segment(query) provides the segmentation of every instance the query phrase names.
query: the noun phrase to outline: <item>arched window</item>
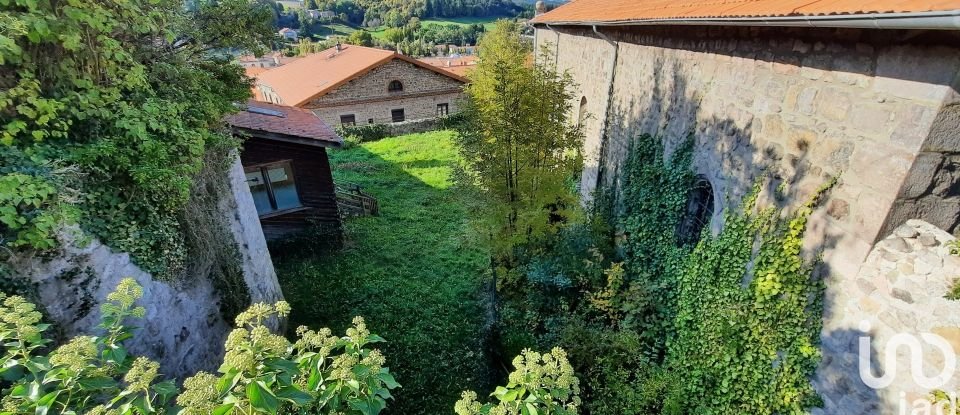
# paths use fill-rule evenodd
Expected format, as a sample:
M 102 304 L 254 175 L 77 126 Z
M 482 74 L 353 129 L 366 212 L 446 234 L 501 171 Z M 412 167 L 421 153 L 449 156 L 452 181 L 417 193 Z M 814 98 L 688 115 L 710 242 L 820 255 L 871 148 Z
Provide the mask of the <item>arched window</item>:
M 577 126 L 582 127 L 586 114 L 587 99 L 584 95 L 580 101 L 578 116 L 577 121 Z
M 392 80 L 388 85 L 388 92 L 399 92 L 403 91 L 403 83 L 398 80 Z
M 703 229 L 709 225 L 714 212 L 714 197 L 712 185 L 704 176 L 698 176 L 692 189 L 689 195 L 685 211 L 676 231 L 677 235 L 678 244 L 682 246 L 694 245 L 699 242 Z

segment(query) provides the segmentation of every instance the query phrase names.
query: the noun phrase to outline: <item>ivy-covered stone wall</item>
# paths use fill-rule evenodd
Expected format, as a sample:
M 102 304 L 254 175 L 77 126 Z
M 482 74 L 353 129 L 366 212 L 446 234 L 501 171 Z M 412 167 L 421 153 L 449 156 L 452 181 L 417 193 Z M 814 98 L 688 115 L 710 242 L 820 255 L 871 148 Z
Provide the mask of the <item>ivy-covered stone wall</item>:
M 581 193 L 587 197 L 597 189 L 615 188 L 613 205 L 621 211 L 630 204 L 625 172 L 638 136 L 662 137 L 667 159 L 692 135 L 692 166 L 696 174 L 710 183 L 713 191 L 711 229 L 716 236 L 763 173 L 770 176 L 757 206 L 777 206 L 787 213 L 806 202 L 829 177 L 839 178 L 820 208 L 811 213 L 803 238 L 803 256 L 822 259 L 812 273 L 825 282 L 822 341 L 824 362 L 818 370 L 815 385 L 825 400 L 824 414 L 857 414 L 899 410 L 899 391 L 916 400 L 919 393 L 911 388 L 876 391 L 858 380 L 856 354 L 861 330 L 859 316 L 876 318 L 872 326 L 909 333 L 934 329 L 931 322 L 956 305 L 944 299 L 949 273 L 960 274 L 948 259 L 939 263 L 944 275 L 914 274 L 905 263 L 925 265 L 918 247 L 908 252 L 890 253 L 885 242 L 875 249 L 874 245 L 910 219 L 921 219 L 943 229 L 934 239 L 957 231 L 960 220 L 960 189 L 956 165 L 960 150 L 959 115 L 960 36 L 955 33 L 813 28 L 647 26 L 607 28 L 539 27 L 535 42 L 550 53 L 538 60 L 570 72 L 581 87 L 574 108 L 582 102 L 586 118 L 579 112 L 570 114 L 571 122 L 583 120 L 586 148 Z M 952 333 L 953 322 L 941 318 L 944 333 Z M 909 363 L 897 367 L 909 378 Z M 622 241 L 633 237 L 621 231 Z

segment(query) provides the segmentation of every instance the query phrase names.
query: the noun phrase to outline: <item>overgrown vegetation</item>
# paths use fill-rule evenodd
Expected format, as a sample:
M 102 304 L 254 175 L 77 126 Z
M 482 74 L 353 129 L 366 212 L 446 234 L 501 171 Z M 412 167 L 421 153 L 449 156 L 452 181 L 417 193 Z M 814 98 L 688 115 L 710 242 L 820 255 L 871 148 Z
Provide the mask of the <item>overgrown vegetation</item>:
M 313 330 L 298 328 L 295 342 L 271 333 L 265 323 L 288 315 L 291 307 L 286 303 L 256 304 L 237 316 L 236 327 L 225 342 L 226 355 L 217 375 L 201 372 L 185 381 L 183 393 L 179 393 L 173 379 L 160 381 L 159 364 L 143 357 L 130 356 L 123 342 L 135 335 L 130 319 L 144 317 L 145 309 L 135 304 L 143 294 L 142 288 L 132 279 L 124 279 L 101 308 L 103 336 L 78 336 L 47 354 L 43 352 L 49 341 L 42 336 L 49 326 L 40 322 L 41 316 L 34 305 L 17 296 L 7 297 L 0 293 L 0 342 L 3 346 L 0 356 L 0 379 L 6 382 L 0 402 L 0 414 L 64 413 L 109 414 L 231 414 L 328 413 L 371 415 L 382 411 L 391 397 L 390 390 L 400 387 L 385 364 L 382 352 L 367 346 L 385 341 L 368 331 L 362 318 L 354 318 L 352 326 L 343 337 L 332 336 L 329 329 Z
M 242 0 L 197 3 L 186 9 L 180 1 L 128 1 L 109 5 L 90 1 L 59 2 L 0 1 L 0 134 L 0 242 L 13 256 L 28 250 L 46 250 L 57 246 L 56 230 L 63 224 L 76 223 L 114 248 L 130 253 L 141 267 L 167 280 L 178 276 L 185 268 L 186 252 L 178 214 L 190 196 L 194 176 L 200 172 L 206 150 L 236 146 L 221 125 L 224 114 L 234 111 L 233 103 L 245 101 L 250 90 L 240 68 L 211 52 L 231 47 L 265 51 L 272 38 L 267 9 Z
M 327 326 L 337 329 L 353 315 L 363 315 L 376 320 L 379 333 L 391 340 L 383 349 L 392 359 L 391 367 L 404 387 L 394 393 L 396 398 L 389 412 L 404 415 L 449 413 L 463 390 L 490 391 L 490 364 L 486 357 L 484 337 L 489 318 L 483 296 L 486 249 L 472 233 L 467 214 L 471 198 L 453 187 L 451 175 L 458 156 L 450 131 L 443 131 L 388 138 L 330 152 L 330 159 L 335 181 L 355 183 L 379 200 L 380 216 L 355 218 L 344 221 L 344 249 L 335 252 L 313 251 L 308 245 L 300 245 L 306 252 L 275 250 L 271 252 L 284 293 L 294 310 L 290 317 L 292 325 Z
M 682 245 L 676 235 L 693 182 L 689 144 L 682 144 L 666 157 L 660 139 L 644 135 L 637 140 L 624 172 L 621 214 L 614 219 L 625 236 L 622 258 L 612 253 L 609 227 L 576 225 L 539 244 L 541 251 L 526 255 L 521 272 L 524 295 L 504 294 L 506 351 L 531 344 L 558 344 L 568 349 L 575 368 L 583 375 L 585 408 L 592 414 L 769 414 L 802 413 L 819 402 L 808 379 L 818 364 L 822 284 L 812 277 L 813 264 L 803 260 L 801 248 L 807 217 L 832 182 L 826 184 L 811 200 L 786 218 L 774 207 L 759 209 L 754 205 L 761 185 L 736 209 L 726 213 L 723 230 L 715 237 L 706 229 L 696 247 Z

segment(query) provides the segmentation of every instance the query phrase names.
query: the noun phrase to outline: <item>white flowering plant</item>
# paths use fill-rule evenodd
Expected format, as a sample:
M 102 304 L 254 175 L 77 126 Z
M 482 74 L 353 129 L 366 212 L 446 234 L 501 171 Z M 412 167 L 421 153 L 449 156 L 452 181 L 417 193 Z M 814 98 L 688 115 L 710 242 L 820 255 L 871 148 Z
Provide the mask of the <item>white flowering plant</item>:
M 567 358 L 566 352 L 560 348 L 554 348 L 551 352 L 543 354 L 527 349 L 513 360 L 514 371 L 509 374 L 508 386 L 498 386 L 492 394 L 499 402 L 483 404 L 477 401 L 477 394 L 472 391 L 465 391 L 454 407 L 456 415 L 576 415 L 581 402 L 579 396 L 579 382 Z
M 137 358 L 130 356 L 122 342 L 132 336 L 133 328 L 125 323 L 130 317 L 142 318 L 146 310 L 134 304 L 142 295 L 142 289 L 133 279 L 124 279 L 107 298 L 107 302 L 101 308 L 101 325 L 104 336 L 77 336 L 45 356 L 40 353 L 50 342 L 42 336 L 50 325 L 40 323 L 42 316 L 35 306 L 19 296 L 7 297 L 0 292 L 0 352 L 0 377 L 10 385 L 0 399 L 0 414 L 86 413 L 91 414 L 150 414 L 160 412 L 171 401 L 177 390 L 172 381 L 154 383 L 158 376 L 159 364 L 143 357 Z
M 255 304 L 236 317 L 236 328 L 229 335 L 225 345 L 226 352 L 219 377 L 202 371 L 184 382 L 184 390 L 180 395 L 173 380 L 158 382 L 160 365 L 146 358 L 131 356 L 122 343 L 133 336 L 134 328 L 126 323 L 132 318 L 142 318 L 146 311 L 135 302 L 143 296 L 143 289 L 132 279 L 124 279 L 101 308 L 103 336 L 77 336 L 48 354 L 43 354 L 50 342 L 42 336 L 49 326 L 41 323 L 42 314 L 22 297 L 0 295 L 0 415 L 43 414 L 134 415 L 177 414 L 181 415 L 276 414 L 374 415 L 380 413 L 392 397 L 390 390 L 400 386 L 386 367 L 383 353 L 367 346 L 386 340 L 369 332 L 362 318 L 356 317 L 344 337 L 332 336 L 329 328 L 316 331 L 300 326 L 295 343 L 269 331 L 266 322 L 289 315 L 290 306 L 282 301 L 272 304 Z
M 292 343 L 282 336 L 271 334 L 263 324 L 273 317 L 284 317 L 291 311 L 285 301 L 274 304 L 256 304 L 236 318 L 237 327 L 227 338 L 224 363 L 219 370 L 221 377 L 202 372 L 184 382 L 185 391 L 177 399 L 184 415 L 217 414 L 259 414 L 296 413 L 362 415 L 375 415 L 385 409 L 387 400 L 392 399 L 391 390 L 400 386 L 386 367 L 384 357 L 378 349 L 368 349 L 366 345 L 385 341 L 381 337 L 370 333 L 361 317 L 356 317 L 344 337 L 332 336 L 330 330 L 326 328 L 316 331 L 301 326 L 297 330 L 298 339 Z

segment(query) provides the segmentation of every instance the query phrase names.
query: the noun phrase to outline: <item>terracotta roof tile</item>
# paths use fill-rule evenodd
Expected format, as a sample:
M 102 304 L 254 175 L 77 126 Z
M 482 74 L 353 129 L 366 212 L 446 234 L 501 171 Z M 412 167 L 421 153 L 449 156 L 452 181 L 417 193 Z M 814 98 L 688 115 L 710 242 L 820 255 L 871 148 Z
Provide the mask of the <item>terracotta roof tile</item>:
M 475 55 L 464 55 L 466 56 L 452 57 L 437 57 L 419 58 L 420 61 L 458 75 L 465 76 L 468 70 L 474 68 L 478 61 L 478 57 Z
M 352 45 L 342 45 L 341 51 L 337 52 L 336 47 L 304 57 L 262 73 L 257 76 L 258 84 L 268 85 L 283 101 L 285 105 L 298 106 L 335 89 L 342 84 L 363 74 L 393 59 L 402 59 L 464 82 L 467 81 L 461 77 L 391 51 Z
M 234 128 L 248 131 L 269 133 L 294 138 L 317 140 L 323 145 L 336 147 L 341 145 L 344 140 L 310 110 L 251 100 L 243 110 L 227 117 L 226 122 Z
M 624 22 L 661 19 L 670 20 L 695 19 L 732 19 L 741 18 L 822 16 L 839 15 L 901 13 L 951 11 L 960 10 L 960 0 L 740 0 L 574 0 L 547 13 L 536 17 L 531 23 Z

